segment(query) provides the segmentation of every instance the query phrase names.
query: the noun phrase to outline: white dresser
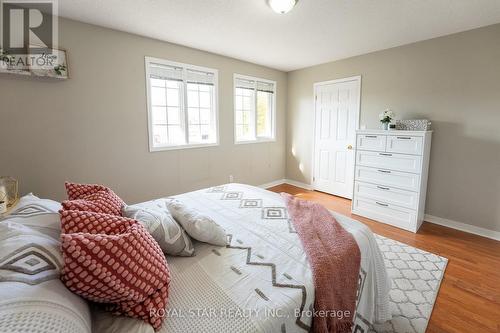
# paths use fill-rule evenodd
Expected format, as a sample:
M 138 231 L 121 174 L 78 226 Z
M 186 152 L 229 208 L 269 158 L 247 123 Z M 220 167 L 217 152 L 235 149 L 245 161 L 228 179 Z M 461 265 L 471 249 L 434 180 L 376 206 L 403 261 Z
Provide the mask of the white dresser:
M 425 202 L 432 131 L 364 130 L 358 130 L 356 136 L 355 178 L 352 205 L 352 213 L 414 232 L 418 230 L 424 219 Z

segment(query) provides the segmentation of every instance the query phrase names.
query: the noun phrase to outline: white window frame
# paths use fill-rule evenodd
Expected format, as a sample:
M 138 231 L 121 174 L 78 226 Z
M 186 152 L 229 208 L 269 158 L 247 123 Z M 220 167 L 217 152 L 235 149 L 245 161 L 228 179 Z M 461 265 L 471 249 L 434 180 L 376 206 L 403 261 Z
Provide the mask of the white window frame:
M 147 101 L 148 119 L 148 133 L 149 151 L 154 152 L 172 150 L 218 146 L 220 144 L 219 135 L 219 130 L 218 77 L 218 70 L 216 69 L 189 64 L 176 62 L 158 58 L 145 56 L 145 61 L 146 94 Z M 214 113 L 215 139 L 216 139 L 215 143 L 175 144 L 154 147 L 153 142 L 153 123 L 150 86 L 149 78 L 151 73 L 149 68 L 151 63 L 157 64 L 161 64 L 169 66 L 179 67 L 183 69 L 183 79 L 182 81 L 185 86 L 183 89 L 183 98 L 180 102 L 180 107 L 183 108 L 184 118 L 180 121 L 185 123 L 185 131 L 186 138 L 188 137 L 189 127 L 188 119 L 187 92 L 186 70 L 191 70 L 209 72 L 213 74 L 215 83 L 213 87 L 214 91 Z
M 250 144 L 255 143 L 276 142 L 276 124 L 277 120 L 276 113 L 277 87 L 277 83 L 276 81 L 235 73 L 233 76 L 233 114 L 234 120 L 233 124 L 234 130 L 234 144 Z M 271 124 L 271 129 L 272 137 L 258 137 L 256 133 L 257 129 L 257 92 L 255 88 L 254 105 L 255 113 L 254 111 L 255 121 L 254 127 L 255 135 L 255 139 L 251 140 L 237 140 L 236 113 L 236 83 L 237 79 L 240 79 L 254 81 L 258 81 L 273 84 L 274 88 L 274 94 L 272 103 Z

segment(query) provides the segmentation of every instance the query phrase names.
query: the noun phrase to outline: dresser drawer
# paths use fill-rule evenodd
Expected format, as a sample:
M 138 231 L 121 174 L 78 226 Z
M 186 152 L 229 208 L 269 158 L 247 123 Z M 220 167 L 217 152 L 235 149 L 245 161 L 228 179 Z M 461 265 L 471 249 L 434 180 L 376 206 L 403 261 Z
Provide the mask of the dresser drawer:
M 387 138 L 387 142 L 386 151 L 388 152 L 408 154 L 421 155 L 423 154 L 423 137 L 408 136 L 402 135 L 389 135 Z
M 358 136 L 357 134 L 357 149 L 363 150 L 378 151 L 385 151 L 386 145 L 386 141 L 387 137 L 384 135 L 367 135 L 369 134 L 363 135 L 359 134 Z
M 357 151 L 356 156 L 356 161 L 357 165 L 378 168 L 394 170 L 406 172 L 420 173 L 422 160 L 422 156 L 399 154 L 381 152 L 361 151 Z
M 416 211 L 406 208 L 395 206 L 382 201 L 367 199 L 360 197 L 355 197 L 353 204 L 353 213 L 360 215 L 385 223 L 401 228 L 415 232 L 416 230 L 416 223 L 417 215 Z
M 355 172 L 355 180 L 360 181 L 378 184 L 384 186 L 394 187 L 407 190 L 418 192 L 420 185 L 420 175 L 416 174 L 402 172 L 389 170 L 357 166 Z
M 393 187 L 379 185 L 368 183 L 360 182 L 356 181 L 354 190 L 355 196 L 363 197 L 369 199 L 377 200 L 391 204 L 416 210 L 418 205 L 418 193 L 410 191 L 398 189 Z

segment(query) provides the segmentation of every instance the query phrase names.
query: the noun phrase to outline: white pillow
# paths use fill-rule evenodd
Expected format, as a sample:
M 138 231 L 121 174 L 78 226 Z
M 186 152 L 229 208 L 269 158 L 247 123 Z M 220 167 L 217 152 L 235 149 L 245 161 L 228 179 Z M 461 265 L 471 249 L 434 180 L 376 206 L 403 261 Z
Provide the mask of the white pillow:
M 0 332 L 15 332 L 13 331 L 52 333 L 56 329 L 62 332 L 91 333 L 91 319 L 88 305 L 86 301 L 69 291 L 59 279 L 60 271 L 63 264 L 62 256 L 60 252 L 60 220 L 58 212 L 60 205 L 55 201 L 40 199 L 31 194 L 22 198 L 10 214 L 0 222 Z
M 13 208 L 4 218 L 0 218 L 0 221 L 7 220 L 24 225 L 49 236 L 58 240 L 60 236 L 60 219 L 58 211 L 62 208 L 60 203 L 49 199 L 41 199 L 31 193 L 21 197 L 17 204 Z
M 226 231 L 220 226 L 210 217 L 199 213 L 195 210 L 188 207 L 176 199 L 166 199 L 166 205 L 172 216 L 176 219 L 191 237 L 197 240 L 211 244 L 221 246 L 227 245 L 227 238 Z
M 190 238 L 178 223 L 174 219 L 167 209 L 164 200 L 156 200 L 148 203 L 128 206 L 123 207 L 122 212 L 124 216 L 137 220 L 142 224 L 158 243 L 161 249 L 167 254 L 177 256 L 192 256 L 195 252 Z

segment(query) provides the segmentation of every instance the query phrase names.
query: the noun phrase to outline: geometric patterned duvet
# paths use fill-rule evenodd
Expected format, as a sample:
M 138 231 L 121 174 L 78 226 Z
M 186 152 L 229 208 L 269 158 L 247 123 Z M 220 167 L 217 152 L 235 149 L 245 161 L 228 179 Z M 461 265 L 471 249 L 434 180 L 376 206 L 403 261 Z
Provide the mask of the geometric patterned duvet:
M 196 256 L 192 257 L 167 257 L 172 276 L 168 306 L 165 313 L 166 319 L 160 331 L 164 333 L 184 332 L 308 332 L 312 321 L 311 311 L 314 300 L 314 290 L 312 274 L 300 241 L 288 217 L 284 202 L 278 194 L 255 187 L 241 184 L 228 184 L 174 196 L 189 207 L 213 218 L 229 234 L 230 244 L 226 247 L 219 247 L 203 243 L 195 243 Z M 391 283 L 388 278 L 383 259 L 373 234 L 366 226 L 348 217 L 332 213 L 341 225 L 355 237 L 361 252 L 361 263 L 354 333 L 367 332 L 374 323 L 390 319 L 388 295 Z M 131 321 L 109 316 L 104 313 L 97 313 L 93 318 L 98 331 L 115 332 L 130 330 Z M 133 329 L 141 332 L 152 331 L 146 324 Z M 155 204 L 151 201 L 139 205 L 146 206 Z

